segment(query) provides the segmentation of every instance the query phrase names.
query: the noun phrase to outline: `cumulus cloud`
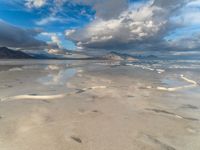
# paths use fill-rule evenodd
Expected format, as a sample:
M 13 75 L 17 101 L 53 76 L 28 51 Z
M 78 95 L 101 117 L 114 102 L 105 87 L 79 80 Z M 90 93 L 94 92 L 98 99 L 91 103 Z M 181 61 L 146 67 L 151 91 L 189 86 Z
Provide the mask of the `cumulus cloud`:
M 28 49 L 42 49 L 48 45 L 46 43 L 35 38 L 40 32 L 41 31 L 35 30 L 23 29 L 12 25 L 1 20 L 0 21 L 0 46 L 13 47 L 13 48 Z
M 29 8 L 40 8 L 44 6 L 48 6 L 49 13 L 50 14 L 40 20 L 36 21 L 36 25 L 46 25 L 52 22 L 67 22 L 66 18 L 57 14 L 65 14 L 65 5 L 66 3 L 90 6 L 96 12 L 95 17 L 91 19 L 91 23 L 84 27 L 79 29 L 74 29 L 66 30 L 65 33 L 66 37 L 76 43 L 77 48 L 84 49 L 143 49 L 165 49 L 176 48 L 178 49 L 185 48 L 189 49 L 195 45 L 196 37 L 191 37 L 175 39 L 172 41 L 165 40 L 167 36 L 180 28 L 192 25 L 200 25 L 199 17 L 200 13 L 199 9 L 200 5 L 200 0 L 146 0 L 140 1 L 118 0 L 25 0 L 25 5 Z M 52 42 L 48 43 L 53 47 L 58 48 L 60 47 L 59 39 L 56 35 L 51 35 Z M 179 43 L 183 41 L 185 46 L 183 46 Z M 85 12 L 83 10 L 80 14 Z M 186 42 L 188 40 L 191 42 Z
M 84 28 L 76 30 L 66 30 L 65 34 L 68 39 L 70 39 L 76 43 L 78 47 L 89 49 L 132 49 L 163 49 L 170 48 L 171 44 L 167 41 L 165 39 L 166 36 L 176 29 L 183 26 L 183 20 L 176 21 L 173 18 L 177 17 L 178 15 L 185 6 L 194 1 L 184 0 L 152 0 L 147 2 L 143 3 L 137 7 L 131 6 L 127 9 L 121 12 L 117 17 L 113 17 L 105 18 L 101 15 L 88 25 Z
M 131 10 L 127 10 L 123 12 L 116 18 L 111 19 L 107 20 L 101 19 L 97 19 L 87 26 L 86 28 L 74 31 L 75 30 L 66 31 L 66 36 L 77 43 L 78 46 L 89 48 L 111 49 L 114 48 L 129 48 L 137 44 L 148 43 L 154 41 L 159 40 L 162 35 L 166 32 L 166 30 L 169 26 L 169 22 L 165 19 L 166 13 L 164 10 L 156 6 L 152 6 L 152 3 L 148 3 L 137 9 Z
M 48 50 L 46 51 L 48 54 L 59 55 L 64 55 L 62 56 L 66 55 L 66 53 L 65 49 L 62 45 L 62 40 L 61 42 L 60 36 L 62 35 L 61 33 L 47 32 L 42 32 L 40 35 L 48 37 L 50 41 L 48 41 Z
M 62 46 L 61 43 L 62 45 L 62 43 L 59 36 L 61 35 L 61 33 L 47 32 L 43 32 L 39 34 L 45 36 L 46 36 L 50 38 L 51 42 L 50 40 L 49 45 L 53 46 L 51 47 L 54 48 L 60 48 L 61 50 Z
M 25 0 L 25 6 L 27 6 L 29 8 L 39 8 L 45 5 L 47 1 L 48 0 Z
M 51 38 L 52 42 L 57 44 L 60 49 L 61 47 L 61 42 L 58 36 L 54 35 L 52 35 Z

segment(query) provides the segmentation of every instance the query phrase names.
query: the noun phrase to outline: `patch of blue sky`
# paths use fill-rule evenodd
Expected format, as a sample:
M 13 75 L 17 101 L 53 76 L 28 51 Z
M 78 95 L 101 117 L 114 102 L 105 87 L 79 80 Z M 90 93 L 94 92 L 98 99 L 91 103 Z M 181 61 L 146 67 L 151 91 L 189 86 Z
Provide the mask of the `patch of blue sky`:
M 75 50 L 76 49 L 76 45 L 71 41 L 67 40 L 64 36 L 60 36 L 62 37 L 60 38 L 62 43 L 63 44 L 61 45 L 69 50 Z
M 62 30 L 64 28 L 81 27 L 87 24 L 94 18 L 95 12 L 91 7 L 86 5 L 74 4 L 69 2 L 64 4 L 61 9 L 62 9 L 62 11 L 58 11 L 53 17 L 58 19 L 54 23 L 53 21 L 42 25 L 43 26 L 37 26 L 37 21 L 41 20 L 48 17 L 52 17 L 52 8 L 53 10 L 55 6 L 51 4 L 46 5 L 43 7 L 39 9 L 27 9 L 24 5 L 24 3 L 20 3 L 21 4 L 20 6 L 18 2 L 7 3 L 9 2 L 1 1 L 0 4 L 0 18 L 12 24 L 14 24 L 23 27 L 27 27 L 31 28 L 38 27 L 43 27 L 48 30 L 49 28 L 52 32 L 53 31 L 57 30 L 58 31 Z
M 129 0 L 129 10 L 136 10 L 142 6 L 144 4 L 150 0 Z
M 69 50 L 75 50 L 76 48 L 75 44 L 71 41 L 66 39 L 65 35 L 63 33 L 57 32 L 52 33 L 57 35 L 55 36 L 58 36 L 60 41 L 61 41 L 61 45 L 63 48 L 67 48 Z M 46 36 L 41 34 L 39 34 L 36 38 L 40 40 L 48 42 L 52 42 L 51 37 L 50 36 Z
M 128 0 L 129 3 L 143 3 L 148 1 L 150 0 Z
M 192 37 L 200 33 L 200 25 L 195 25 L 191 26 L 187 26 L 180 28 L 178 28 L 165 37 L 165 40 L 172 40 L 184 38 L 188 37 L 186 38 Z

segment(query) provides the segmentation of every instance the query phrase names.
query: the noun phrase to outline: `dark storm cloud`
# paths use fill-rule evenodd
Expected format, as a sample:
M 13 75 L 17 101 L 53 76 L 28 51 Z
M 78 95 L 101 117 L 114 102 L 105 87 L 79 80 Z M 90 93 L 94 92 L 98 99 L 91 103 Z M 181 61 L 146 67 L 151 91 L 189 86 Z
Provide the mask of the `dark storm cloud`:
M 5 22 L 1 20 L 0 21 L 0 46 L 13 47 L 13 48 L 28 49 L 42 49 L 48 45 L 44 42 L 36 39 L 35 36 L 37 36 L 40 32 L 37 30 L 33 30 L 23 29 L 12 25 Z
M 78 41 L 77 45 L 81 47 L 89 48 L 106 49 L 128 49 L 134 47 L 143 47 L 144 45 L 148 45 L 156 41 L 160 41 L 161 38 L 167 31 L 171 26 L 167 19 L 166 19 L 168 14 L 161 8 L 154 6 L 150 3 L 148 3 L 137 9 L 133 9 L 127 10 L 122 13 L 116 18 L 108 19 L 110 20 L 98 19 L 94 20 L 92 23 L 85 28 L 73 32 L 67 31 L 66 33 L 71 40 Z
M 172 18 L 177 16 L 185 5 L 193 1 L 183 0 L 154 0 L 143 3 L 137 7 L 130 7 L 124 11 L 123 11 L 116 17 L 110 17 L 110 19 L 106 19 L 103 17 L 97 18 L 87 26 L 84 28 L 76 30 L 67 30 L 66 33 L 67 38 L 70 39 L 76 43 L 78 47 L 85 49 L 89 48 L 94 49 L 144 49 L 168 49 L 179 44 L 172 43 L 165 40 L 165 37 L 173 31 L 183 26 L 183 22 L 179 21 L 174 21 Z M 186 48 L 190 45 L 185 45 Z M 190 39 L 191 41 L 194 39 Z

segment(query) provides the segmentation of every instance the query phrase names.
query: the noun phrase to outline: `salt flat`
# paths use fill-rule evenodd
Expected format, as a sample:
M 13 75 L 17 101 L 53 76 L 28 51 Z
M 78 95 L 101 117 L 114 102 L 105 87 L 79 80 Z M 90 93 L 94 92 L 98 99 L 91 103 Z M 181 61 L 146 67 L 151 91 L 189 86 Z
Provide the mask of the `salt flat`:
M 88 61 L 60 61 L 46 60 L 40 61 L 10 60 L 0 61 L 0 150 L 64 150 L 68 149 L 73 150 L 157 150 L 200 150 L 200 111 L 199 76 L 198 61 L 194 65 L 198 68 L 192 68 L 186 64 L 181 64 L 170 62 L 166 63 L 162 62 L 147 63 L 139 62 Z

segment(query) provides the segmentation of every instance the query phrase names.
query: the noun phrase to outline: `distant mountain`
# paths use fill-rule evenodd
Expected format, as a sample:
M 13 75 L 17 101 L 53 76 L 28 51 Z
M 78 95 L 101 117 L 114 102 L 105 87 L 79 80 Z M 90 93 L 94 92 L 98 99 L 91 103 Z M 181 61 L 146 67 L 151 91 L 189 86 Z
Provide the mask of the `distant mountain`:
M 53 55 L 45 54 L 37 53 L 39 54 L 35 53 L 29 53 L 27 54 L 31 56 L 35 59 L 57 59 L 57 57 Z
M 121 61 L 136 61 L 137 59 L 136 58 L 132 56 L 127 54 L 123 54 L 115 52 L 111 52 L 107 54 L 102 57 L 102 59 L 108 60 Z
M 6 47 L 0 47 L 0 59 L 30 59 L 35 57 L 32 57 L 32 56 L 25 53 L 21 51 L 12 50 Z

